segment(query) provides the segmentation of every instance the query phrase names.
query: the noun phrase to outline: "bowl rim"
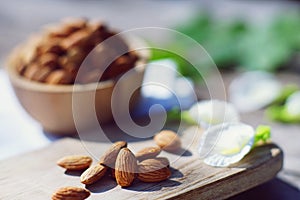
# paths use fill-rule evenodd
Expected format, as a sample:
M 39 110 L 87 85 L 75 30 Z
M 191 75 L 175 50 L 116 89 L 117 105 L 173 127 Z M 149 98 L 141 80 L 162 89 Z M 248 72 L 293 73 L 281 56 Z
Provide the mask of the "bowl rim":
M 43 83 L 36 81 L 29 80 L 18 74 L 14 67 L 6 67 L 6 70 L 8 73 L 10 81 L 15 85 L 23 88 L 26 89 L 34 91 L 46 92 L 50 92 L 54 93 L 59 92 L 59 93 L 64 92 L 68 93 L 69 92 L 74 92 L 74 91 L 78 92 L 83 91 L 81 92 L 88 91 L 97 89 L 102 89 L 109 88 L 113 87 L 117 81 L 119 77 L 116 77 L 116 78 L 103 81 L 84 84 L 78 84 L 62 85 L 64 84 L 58 85 L 52 85 L 45 83 Z M 145 68 L 146 62 L 137 62 L 135 67 L 133 68 L 135 72 L 141 72 L 145 70 Z
M 113 87 L 121 75 L 115 78 L 103 81 L 84 84 L 56 85 L 52 85 L 45 83 L 34 81 L 27 79 L 19 74 L 15 68 L 17 67 L 8 65 L 5 68 L 8 74 L 10 80 L 12 84 L 29 90 L 36 91 L 44 92 L 61 93 L 67 93 L 76 91 L 77 92 L 82 92 L 94 90 L 110 88 Z M 150 53 L 149 49 L 145 48 L 146 49 L 139 49 L 143 52 L 135 51 L 141 58 L 136 62 L 134 67 L 132 68 L 136 73 L 145 71 L 146 65 L 150 57 Z M 144 45 L 146 44 L 144 40 L 138 37 L 134 36 L 124 38 L 129 46 L 129 50 L 136 45 L 132 45 L 133 43 L 137 43 L 140 45 Z

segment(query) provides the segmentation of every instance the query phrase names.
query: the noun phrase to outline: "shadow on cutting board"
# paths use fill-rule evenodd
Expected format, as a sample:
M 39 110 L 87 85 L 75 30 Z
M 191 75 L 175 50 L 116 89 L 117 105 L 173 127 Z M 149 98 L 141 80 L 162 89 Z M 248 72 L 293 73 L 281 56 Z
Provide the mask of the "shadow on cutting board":
M 180 182 L 173 180 L 169 179 L 158 183 L 145 183 L 140 181 L 136 179 L 130 187 L 126 187 L 122 189 L 127 190 L 129 190 L 143 192 L 147 192 L 158 191 L 162 189 L 162 188 L 171 187 L 177 186 L 181 184 Z M 114 178 L 111 177 L 111 175 L 106 174 L 103 178 L 102 180 L 90 185 L 86 185 L 86 189 L 87 189 L 93 193 L 102 193 L 110 190 L 118 186 Z M 179 177 L 183 177 L 183 175 L 180 171 L 173 168 L 171 168 L 172 172 L 172 177 L 170 178 Z
M 93 193 L 102 193 L 111 190 L 116 187 L 117 187 L 117 183 L 116 182 L 111 176 L 106 174 L 101 180 L 95 183 L 90 185 L 86 185 L 86 189 L 87 189 Z

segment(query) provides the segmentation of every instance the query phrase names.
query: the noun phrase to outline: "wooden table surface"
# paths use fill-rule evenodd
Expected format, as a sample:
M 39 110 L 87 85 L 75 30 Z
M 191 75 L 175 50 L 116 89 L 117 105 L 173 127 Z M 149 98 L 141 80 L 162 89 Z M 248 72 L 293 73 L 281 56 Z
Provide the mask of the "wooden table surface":
M 150 1 L 146 2 L 136 2 L 132 4 L 100 1 L 74 1 L 54 1 L 50 0 L 40 1 L 28 0 L 20 1 L 4 0 L 0 2 L 0 62 L 2 67 L 4 64 L 4 59 L 8 52 L 13 47 L 18 43 L 22 41 L 31 33 L 38 30 L 43 24 L 55 21 L 66 16 L 86 16 L 96 18 L 103 18 L 114 26 L 123 29 L 146 26 L 155 26 L 170 27 L 182 19 L 188 16 L 191 11 L 198 11 L 193 2 L 184 3 L 180 1 L 173 2 L 169 1 L 165 1 L 159 4 Z M 242 116 L 243 121 L 253 125 L 264 123 L 272 125 L 272 138 L 283 150 L 285 155 L 284 166 L 283 170 L 279 174 L 277 178 L 265 184 L 232 198 L 236 200 L 241 199 L 300 199 L 300 194 L 299 190 L 300 186 L 300 125 L 287 125 L 271 122 L 264 118 L 263 110 Z M 210 3 L 206 2 L 202 3 L 213 10 L 223 11 L 217 13 L 222 16 L 231 12 L 242 13 L 240 7 L 247 10 L 246 14 L 255 14 L 255 19 L 259 18 L 264 19 L 269 14 L 281 8 L 293 7 L 298 8 L 294 3 L 287 4 L 272 2 L 272 6 L 269 4 L 259 4 L 243 2 L 215 3 Z M 279 73 L 278 76 L 281 81 L 285 83 L 295 83 L 300 86 L 299 74 L 289 73 Z M 235 74 L 224 73 L 223 78 L 227 85 Z
M 155 199 L 159 200 L 164 199 L 192 199 L 221 200 L 242 192 L 268 181 L 274 177 L 282 167 L 283 155 L 281 150 L 276 144 L 269 144 L 257 147 L 250 152 L 243 160 L 230 166 L 221 168 L 209 166 L 203 163 L 197 152 L 199 143 L 203 130 L 196 126 L 190 126 L 179 132 L 182 143 L 182 152 L 171 153 L 163 151 L 159 156 L 168 158 L 170 162 L 171 177 L 165 181 L 154 183 L 144 183 L 137 180 L 128 188 L 122 188 L 116 184 L 116 182 L 109 173 L 96 183 L 89 185 L 84 185 L 80 183 L 79 177 L 82 172 L 74 171 L 69 171 L 61 168 L 56 165 L 56 161 L 63 156 L 76 154 L 83 155 L 91 155 L 96 164 L 102 154 L 110 147 L 111 142 L 96 142 L 67 138 L 59 140 L 47 147 L 36 151 L 11 158 L 0 162 L 0 172 L 2 176 L 0 180 L 1 190 L 0 199 L 6 200 L 17 199 L 49 199 L 54 191 L 61 187 L 70 186 L 86 187 L 92 194 L 89 199 Z M 150 138 L 145 139 L 140 139 L 134 142 L 128 142 L 128 148 L 135 153 L 146 146 L 152 146 L 156 143 Z M 116 132 L 112 130 L 104 133 L 116 138 L 123 138 L 128 140 L 128 135 L 120 132 Z M 107 136 L 99 134 L 93 136 L 93 140 L 99 140 Z

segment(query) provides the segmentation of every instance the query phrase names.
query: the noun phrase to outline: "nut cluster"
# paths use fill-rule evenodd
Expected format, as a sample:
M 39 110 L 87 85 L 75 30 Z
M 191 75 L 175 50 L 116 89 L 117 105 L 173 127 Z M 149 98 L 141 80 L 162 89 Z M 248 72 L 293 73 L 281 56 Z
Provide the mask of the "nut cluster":
M 99 21 L 92 21 L 82 18 L 64 19 L 61 23 L 47 26 L 39 33 L 34 35 L 25 43 L 14 50 L 11 54 L 8 64 L 16 68 L 17 72 L 22 76 L 28 79 L 49 84 L 74 84 L 74 82 L 83 84 L 115 78 L 134 67 L 138 57 L 134 51 L 130 51 L 126 42 L 113 31 L 109 30 L 106 25 Z M 78 69 L 82 66 L 82 70 Z
M 114 143 L 102 156 L 97 164 L 91 166 L 92 161 L 91 157 L 78 155 L 76 156 L 67 156 L 58 160 L 57 164 L 62 167 L 69 170 L 79 170 L 86 169 L 81 175 L 80 179 L 81 183 L 88 185 L 92 184 L 100 180 L 106 173 L 110 171 L 111 175 L 121 187 L 127 187 L 131 185 L 136 178 L 143 182 L 159 182 L 167 179 L 171 176 L 170 163 L 168 159 L 164 157 L 157 157 L 161 151 L 165 149 L 169 151 L 171 149 L 174 151 L 181 149 L 181 142 L 177 134 L 172 131 L 168 131 L 164 130 L 157 134 L 154 138 L 155 142 L 161 147 L 153 146 L 155 147 L 147 147 L 139 151 L 134 155 L 128 147 L 127 149 L 127 142 L 121 141 Z M 54 193 L 52 199 L 57 199 L 60 194 L 59 190 L 64 192 L 61 196 L 66 193 L 65 188 L 62 188 Z M 73 187 L 72 191 L 80 191 L 80 196 L 87 191 L 81 191 L 80 188 L 75 189 Z M 90 195 L 86 195 L 84 199 Z

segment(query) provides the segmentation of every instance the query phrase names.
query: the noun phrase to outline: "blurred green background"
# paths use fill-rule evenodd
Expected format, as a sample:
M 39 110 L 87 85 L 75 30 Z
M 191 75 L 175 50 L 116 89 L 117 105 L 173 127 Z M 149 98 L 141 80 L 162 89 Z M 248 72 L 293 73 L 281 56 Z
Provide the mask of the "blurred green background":
M 184 34 L 192 38 L 202 45 L 207 52 L 211 56 L 217 67 L 222 69 L 227 68 L 231 69 L 235 68 L 243 70 L 257 70 L 274 71 L 286 68 L 295 68 L 299 67 L 300 63 L 300 12 L 293 11 L 285 14 L 279 12 L 267 23 L 250 23 L 249 21 L 238 18 L 234 18 L 229 20 L 217 18 L 211 13 L 209 13 L 204 10 L 200 10 L 199 13 L 195 14 L 192 18 L 183 23 L 177 25 L 175 29 Z M 196 73 L 190 68 L 186 68 L 190 65 L 179 57 L 170 53 L 159 51 L 154 51 L 153 56 L 153 60 L 170 57 L 177 61 L 179 65 L 181 73 L 194 79 L 198 79 L 202 77 L 195 77 Z M 190 51 L 189 46 L 174 38 L 174 40 L 167 44 L 167 49 L 182 49 L 187 52 Z M 210 62 L 203 60 L 199 62 L 199 67 L 204 68 Z

